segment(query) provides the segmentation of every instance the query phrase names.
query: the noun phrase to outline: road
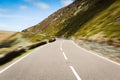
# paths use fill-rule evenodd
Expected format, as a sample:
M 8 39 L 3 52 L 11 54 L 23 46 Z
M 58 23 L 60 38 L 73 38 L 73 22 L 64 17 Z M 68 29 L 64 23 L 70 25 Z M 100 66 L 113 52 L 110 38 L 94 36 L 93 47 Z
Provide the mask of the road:
M 0 72 L 0 80 L 120 80 L 120 65 L 118 65 L 110 61 L 95 55 L 90 53 L 91 52 L 86 51 L 79 47 L 73 42 L 70 40 L 63 40 L 58 39 L 56 42 L 50 43 L 40 47 L 35 50 L 25 57 L 8 66 L 7 68 L 3 69 L 4 70 Z

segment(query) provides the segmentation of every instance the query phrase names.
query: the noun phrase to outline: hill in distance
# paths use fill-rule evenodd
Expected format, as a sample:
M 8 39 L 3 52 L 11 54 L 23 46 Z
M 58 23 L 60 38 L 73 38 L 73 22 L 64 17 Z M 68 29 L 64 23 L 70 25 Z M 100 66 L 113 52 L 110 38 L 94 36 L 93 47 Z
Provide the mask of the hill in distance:
M 7 31 L 0 30 L 0 42 L 8 38 L 14 34 L 17 32 Z

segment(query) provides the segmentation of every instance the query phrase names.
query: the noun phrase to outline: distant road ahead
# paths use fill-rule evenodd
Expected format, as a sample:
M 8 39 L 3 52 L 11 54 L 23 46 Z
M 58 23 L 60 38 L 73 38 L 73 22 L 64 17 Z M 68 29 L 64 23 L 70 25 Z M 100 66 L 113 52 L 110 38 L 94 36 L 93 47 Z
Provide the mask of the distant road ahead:
M 8 69 L 4 69 L 3 72 L 0 73 L 0 80 L 120 80 L 120 65 L 115 64 L 102 58 L 95 55 L 76 46 L 76 44 L 69 40 L 62 40 L 58 39 L 56 42 L 48 44 L 38 48 L 31 53 L 26 57 L 21 60 L 17 61 L 14 65 L 10 66 L 9 67 Z

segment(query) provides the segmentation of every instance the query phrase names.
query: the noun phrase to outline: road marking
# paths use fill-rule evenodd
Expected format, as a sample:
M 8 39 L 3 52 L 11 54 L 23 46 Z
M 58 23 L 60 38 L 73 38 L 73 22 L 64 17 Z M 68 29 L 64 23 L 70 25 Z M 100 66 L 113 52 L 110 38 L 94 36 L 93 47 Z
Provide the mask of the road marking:
M 77 80 L 81 80 L 81 78 L 80 77 L 76 71 L 73 67 L 74 66 L 69 66 L 73 73 L 77 79 Z M 68 61 L 68 59 L 64 51 L 63 54 L 63 55 L 66 61 Z M 61 51 L 63 51 L 63 47 L 62 49 L 64 41 L 62 41 L 60 47 Z M 70 65 L 70 64 L 69 63 L 69 65 Z
M 63 55 L 65 59 L 65 60 L 69 60 L 68 59 L 65 53 L 63 51 Z
M 73 67 L 74 66 L 69 66 L 73 73 L 77 79 L 78 80 L 82 80 L 76 71 Z
M 2 73 L 11 67 L 15 64 L 17 63 L 29 55 L 31 54 L 28 54 L 26 55 L 13 63 L 8 66 L 2 70 L 1 69 L 0 74 Z
M 62 41 L 60 45 L 60 50 L 63 51 L 63 48 L 62 48 L 64 41 Z
M 22 60 L 31 54 L 33 53 L 31 52 L 29 53 L 16 61 L 3 69 L 0 71 L 0 74 L 12 67 L 14 65 Z M 35 49 L 34 51 L 36 51 L 41 48 L 47 45 L 48 44 L 41 46 Z
M 119 66 L 120 66 L 120 64 L 109 59 L 105 57 L 98 55 L 96 52 L 90 51 L 77 45 L 76 43 L 72 41 L 75 46 L 85 51 L 86 52 L 88 52 L 98 57 L 110 62 Z

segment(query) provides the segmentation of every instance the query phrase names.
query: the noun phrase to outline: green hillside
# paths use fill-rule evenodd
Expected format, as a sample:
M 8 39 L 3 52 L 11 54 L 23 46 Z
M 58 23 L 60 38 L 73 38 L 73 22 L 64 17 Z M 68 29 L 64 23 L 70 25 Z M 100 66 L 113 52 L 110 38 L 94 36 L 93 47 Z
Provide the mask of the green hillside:
M 95 18 L 93 18 L 85 24 L 83 25 L 82 26 L 77 32 L 74 36 L 77 38 L 84 39 L 94 40 L 100 42 L 104 42 L 108 41 L 111 42 L 115 42 L 119 44 L 120 42 L 120 8 L 119 3 L 120 5 L 120 0 L 116 0 L 115 2 L 106 9 L 95 16 L 93 17 Z
M 120 5 L 120 0 L 75 0 L 73 3 L 57 11 L 44 20 L 40 23 L 22 31 L 15 34 L 5 40 L 1 42 L 0 43 L 0 56 L 5 57 L 3 56 L 11 51 L 18 50 L 17 52 L 21 50 L 28 50 L 24 48 L 33 47 L 37 45 L 35 44 L 45 40 L 49 41 L 54 40 L 55 37 L 60 37 L 64 38 L 80 40 L 89 41 L 91 42 L 92 41 L 100 43 L 106 43 L 110 45 L 116 46 L 120 46 L 120 8 L 119 3 Z
M 119 3 L 120 5 L 120 0 L 76 0 L 76 1 L 68 6 L 63 8 L 51 15 L 46 19 L 42 22 L 32 27 L 25 30 L 23 31 L 26 32 L 34 32 L 47 35 L 49 36 L 53 36 L 69 38 L 73 37 L 77 39 L 92 40 L 99 42 L 107 42 L 111 44 L 114 44 L 119 46 L 120 40 L 120 8 Z
M 14 35 L 3 42 L 1 44 L 2 47 L 8 45 L 6 46 L 16 45 L 14 46 L 24 45 L 22 46 L 26 45 L 24 43 L 28 44 L 35 43 L 41 41 L 45 39 L 50 39 L 50 38 L 55 36 L 57 37 L 72 38 L 86 40 L 100 42 L 107 42 L 107 43 L 119 46 L 120 44 L 120 8 L 119 3 L 120 5 L 120 0 L 76 0 L 71 4 L 59 10 L 51 15 L 40 23 L 27 29 L 23 30 L 23 32 L 21 32 L 14 34 Z

